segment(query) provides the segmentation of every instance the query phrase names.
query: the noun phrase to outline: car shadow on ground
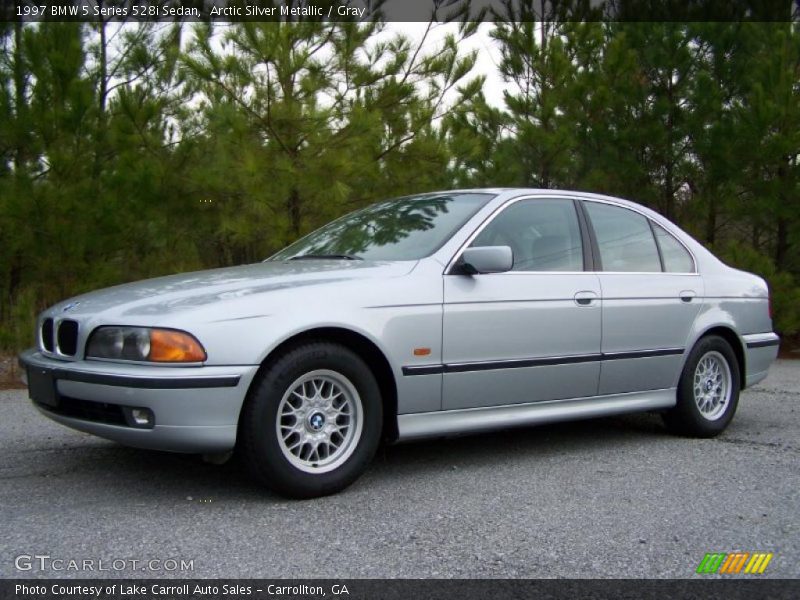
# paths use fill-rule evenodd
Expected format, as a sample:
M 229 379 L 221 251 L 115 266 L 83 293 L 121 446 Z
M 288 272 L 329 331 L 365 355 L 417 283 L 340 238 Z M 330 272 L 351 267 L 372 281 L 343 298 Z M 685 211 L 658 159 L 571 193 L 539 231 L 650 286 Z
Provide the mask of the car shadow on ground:
M 628 444 L 659 443 L 668 435 L 659 417 L 651 413 L 512 429 L 498 432 L 381 446 L 364 479 L 351 489 L 367 486 L 401 485 L 406 477 L 435 477 L 456 468 L 466 471 L 507 464 L 536 457 L 544 459 L 553 456 L 593 459 L 616 447 L 620 448 Z M 248 501 L 284 501 L 260 486 L 251 479 L 240 458 L 236 456 L 223 465 L 208 464 L 198 456 L 137 449 L 101 442 L 60 452 L 48 459 L 50 472 L 42 476 L 68 477 L 72 484 L 91 486 L 102 484 L 102 489 L 113 494 L 123 493 L 135 501 L 155 495 L 193 502 Z

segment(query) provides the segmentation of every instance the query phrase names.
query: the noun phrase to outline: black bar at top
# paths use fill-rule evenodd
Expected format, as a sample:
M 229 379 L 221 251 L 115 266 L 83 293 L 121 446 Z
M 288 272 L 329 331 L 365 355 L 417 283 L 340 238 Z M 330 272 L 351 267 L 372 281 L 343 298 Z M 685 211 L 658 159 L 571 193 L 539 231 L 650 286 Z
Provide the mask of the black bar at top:
M 90 0 L 0 0 L 0 21 L 38 22 L 43 21 L 114 22 L 176 21 L 257 22 L 314 20 L 323 21 L 449 22 L 491 21 L 498 17 L 520 22 L 546 21 L 551 22 L 727 22 L 750 21 L 787 23 L 800 18 L 800 0 L 533 0 L 510 0 L 510 11 L 505 0 L 472 0 L 471 4 L 463 0 L 320 0 L 105 0 L 101 3 Z

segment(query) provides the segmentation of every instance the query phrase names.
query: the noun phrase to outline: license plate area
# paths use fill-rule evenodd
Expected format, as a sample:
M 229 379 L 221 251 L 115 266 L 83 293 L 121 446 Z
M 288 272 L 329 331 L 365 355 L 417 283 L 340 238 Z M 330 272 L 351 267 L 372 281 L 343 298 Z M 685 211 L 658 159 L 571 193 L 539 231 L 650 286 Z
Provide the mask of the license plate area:
M 53 407 L 58 407 L 58 394 L 56 388 L 56 381 L 54 376 L 52 370 L 48 369 L 33 367 L 28 367 L 27 372 L 29 396 L 33 401 L 46 406 Z

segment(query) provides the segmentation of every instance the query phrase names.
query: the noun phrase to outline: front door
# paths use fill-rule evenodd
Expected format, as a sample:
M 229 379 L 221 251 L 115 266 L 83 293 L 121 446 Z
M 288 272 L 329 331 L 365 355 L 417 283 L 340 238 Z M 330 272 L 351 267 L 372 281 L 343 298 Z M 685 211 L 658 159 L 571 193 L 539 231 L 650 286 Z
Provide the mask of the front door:
M 514 256 L 513 270 L 506 273 L 444 276 L 443 353 L 443 410 L 516 404 L 596 395 L 600 370 L 601 334 L 601 297 L 598 274 L 584 269 L 587 265 L 576 203 L 568 199 L 531 198 L 513 201 L 498 213 L 472 241 L 471 246 L 510 246 Z

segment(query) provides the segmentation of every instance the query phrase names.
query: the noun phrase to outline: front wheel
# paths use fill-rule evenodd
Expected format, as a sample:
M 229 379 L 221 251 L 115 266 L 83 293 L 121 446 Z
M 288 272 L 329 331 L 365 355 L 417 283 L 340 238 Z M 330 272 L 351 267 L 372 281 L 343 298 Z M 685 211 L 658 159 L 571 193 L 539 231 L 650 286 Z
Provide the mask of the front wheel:
M 675 433 L 696 437 L 713 437 L 724 431 L 734 416 L 738 402 L 741 378 L 738 362 L 730 345 L 724 338 L 717 336 L 708 336 L 701 339 L 692 350 L 685 365 L 678 385 L 676 406 L 664 414 L 664 420 L 668 428 Z
M 351 484 L 367 467 L 378 446 L 382 421 L 382 404 L 378 385 L 370 369 L 358 355 L 342 345 L 326 342 L 312 342 L 292 349 L 267 367 L 254 385 L 243 408 L 240 424 L 240 445 L 248 468 L 260 482 L 282 495 L 298 498 L 317 497 L 337 492 Z

